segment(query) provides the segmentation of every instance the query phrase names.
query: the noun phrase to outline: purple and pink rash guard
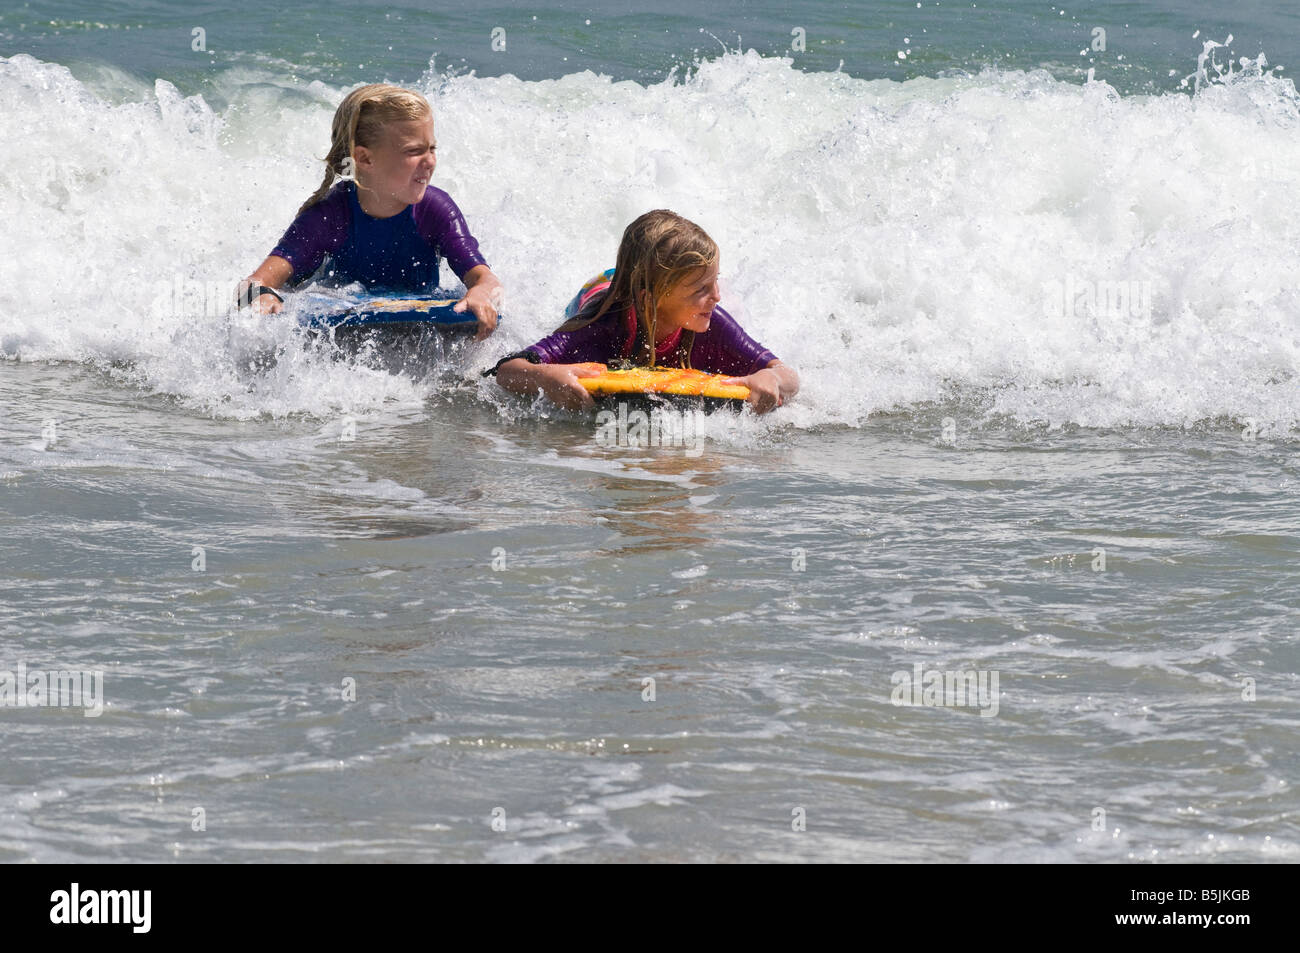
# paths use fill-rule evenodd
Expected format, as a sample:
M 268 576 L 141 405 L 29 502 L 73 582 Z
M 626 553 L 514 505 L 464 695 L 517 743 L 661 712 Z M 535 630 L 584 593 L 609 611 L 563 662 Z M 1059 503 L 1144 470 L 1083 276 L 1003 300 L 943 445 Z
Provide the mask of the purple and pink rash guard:
M 388 218 L 374 218 L 360 209 L 354 182 L 346 181 L 335 185 L 323 199 L 299 214 L 270 253 L 288 260 L 293 269 L 291 284 L 299 284 L 317 272 L 328 256 L 330 263 L 322 277 L 339 284 L 358 281 L 370 288 L 419 293 L 433 291 L 439 284 L 439 258 L 443 256 L 460 279 L 475 266 L 487 264 L 457 205 L 446 192 L 428 185 L 421 201 Z
M 620 315 L 612 309 L 599 320 L 573 331 L 556 331 L 522 351 L 517 356 L 535 355 L 539 364 L 567 364 L 591 362 L 606 363 L 631 356 L 637 329 L 636 320 L 629 310 Z M 764 368 L 777 358 L 772 352 L 748 336 L 732 316 L 720 307 L 714 307 L 707 332 L 695 333 L 690 355 L 690 365 L 698 370 L 738 377 L 748 376 Z M 656 362 L 669 358 L 677 346 L 680 331 L 656 346 Z M 607 292 L 610 283 L 604 282 L 589 289 L 582 297 L 579 307 L 596 302 L 598 296 Z

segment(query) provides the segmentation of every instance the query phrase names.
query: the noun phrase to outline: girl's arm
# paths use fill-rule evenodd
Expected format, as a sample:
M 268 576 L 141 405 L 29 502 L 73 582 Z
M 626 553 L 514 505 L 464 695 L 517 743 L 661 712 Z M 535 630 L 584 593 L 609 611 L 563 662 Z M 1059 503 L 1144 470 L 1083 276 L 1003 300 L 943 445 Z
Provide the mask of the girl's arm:
M 478 321 L 478 329 L 474 340 L 483 340 L 495 331 L 504 286 L 486 265 L 477 265 L 467 271 L 462 279 L 467 289 L 465 296 L 458 301 L 454 309 L 458 312 L 471 311 Z
M 798 392 L 800 383 L 798 373 L 792 368 L 778 360 L 772 360 L 763 368 L 749 376 L 729 378 L 722 383 L 743 385 L 749 388 L 750 394 L 746 400 L 758 414 L 764 414 L 782 405 Z
M 521 396 L 531 396 L 540 389 L 545 396 L 560 407 L 571 410 L 588 409 L 594 407 L 594 401 L 588 392 L 577 380 L 581 377 L 599 376 L 599 371 L 572 364 L 534 364 L 523 358 L 515 358 L 501 364 L 496 370 L 496 378 L 500 386 Z
M 240 283 L 237 297 L 242 300 L 245 289 L 251 284 L 258 284 L 268 287 L 278 289 L 287 283 L 293 275 L 293 267 L 288 260 L 274 254 L 267 257 L 263 262 L 250 276 Z M 272 295 L 262 294 L 250 305 L 255 312 L 272 314 L 282 312 L 283 304 Z

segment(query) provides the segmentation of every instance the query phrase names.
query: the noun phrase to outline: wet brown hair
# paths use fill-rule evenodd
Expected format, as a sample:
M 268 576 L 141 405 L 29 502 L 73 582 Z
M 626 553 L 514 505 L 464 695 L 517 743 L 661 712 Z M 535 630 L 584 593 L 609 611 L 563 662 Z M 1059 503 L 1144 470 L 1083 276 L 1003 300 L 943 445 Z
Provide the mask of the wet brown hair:
M 631 306 L 635 309 L 638 327 L 632 358 L 634 363 L 651 367 L 655 365 L 655 328 L 658 302 L 694 272 L 716 265 L 719 258 L 718 246 L 701 227 L 669 210 L 657 209 L 639 216 L 624 231 L 618 251 L 612 285 L 605 294 L 594 299 L 560 327 L 560 331 L 572 331 L 598 321 L 612 310 L 618 315 Z M 673 359 L 679 366 L 687 367 L 695 333 L 684 328 Z

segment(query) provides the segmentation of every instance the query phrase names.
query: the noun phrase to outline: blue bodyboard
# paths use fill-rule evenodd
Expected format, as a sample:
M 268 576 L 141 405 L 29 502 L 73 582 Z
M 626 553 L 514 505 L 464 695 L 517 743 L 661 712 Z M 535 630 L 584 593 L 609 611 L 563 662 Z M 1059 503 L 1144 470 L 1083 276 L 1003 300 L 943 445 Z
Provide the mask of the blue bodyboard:
M 343 299 L 321 294 L 306 293 L 296 304 L 298 324 L 306 330 L 326 333 L 339 330 L 410 331 L 428 329 L 446 333 L 473 333 L 478 325 L 474 315 L 467 310 L 459 313 L 454 310 L 456 299 L 421 296 L 401 298 L 393 297 L 369 297 L 357 299 Z

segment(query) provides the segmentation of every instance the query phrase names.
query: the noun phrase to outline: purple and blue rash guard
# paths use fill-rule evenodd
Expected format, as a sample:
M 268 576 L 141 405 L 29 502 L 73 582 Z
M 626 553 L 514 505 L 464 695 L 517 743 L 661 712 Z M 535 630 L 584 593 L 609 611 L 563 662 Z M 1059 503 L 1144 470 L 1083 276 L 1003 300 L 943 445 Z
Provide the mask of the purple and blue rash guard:
M 599 320 L 573 331 L 556 331 L 522 351 L 518 356 L 534 355 L 538 363 L 565 364 L 590 362 L 607 363 L 630 357 L 634 346 L 637 328 L 636 321 L 630 310 L 620 315 L 611 310 Z M 695 333 L 690 353 L 690 363 L 693 368 L 707 372 L 742 377 L 755 373 L 777 359 L 773 353 L 747 335 L 733 317 L 720 307 L 714 307 L 707 332 Z M 590 302 L 594 305 L 599 294 L 607 293 L 609 282 L 591 283 L 572 302 L 565 318 Z M 669 357 L 676 348 L 681 330 L 656 346 L 656 362 Z
M 357 199 L 355 183 L 347 180 L 335 186 L 323 199 L 299 214 L 270 253 L 288 260 L 294 270 L 289 284 L 299 284 L 317 272 L 329 257 L 324 276 L 339 285 L 357 281 L 369 287 L 408 292 L 427 292 L 439 287 L 439 258 L 444 256 L 460 279 L 473 267 L 487 264 L 458 207 L 446 192 L 428 185 L 421 201 L 388 218 L 375 218 L 363 212 Z

